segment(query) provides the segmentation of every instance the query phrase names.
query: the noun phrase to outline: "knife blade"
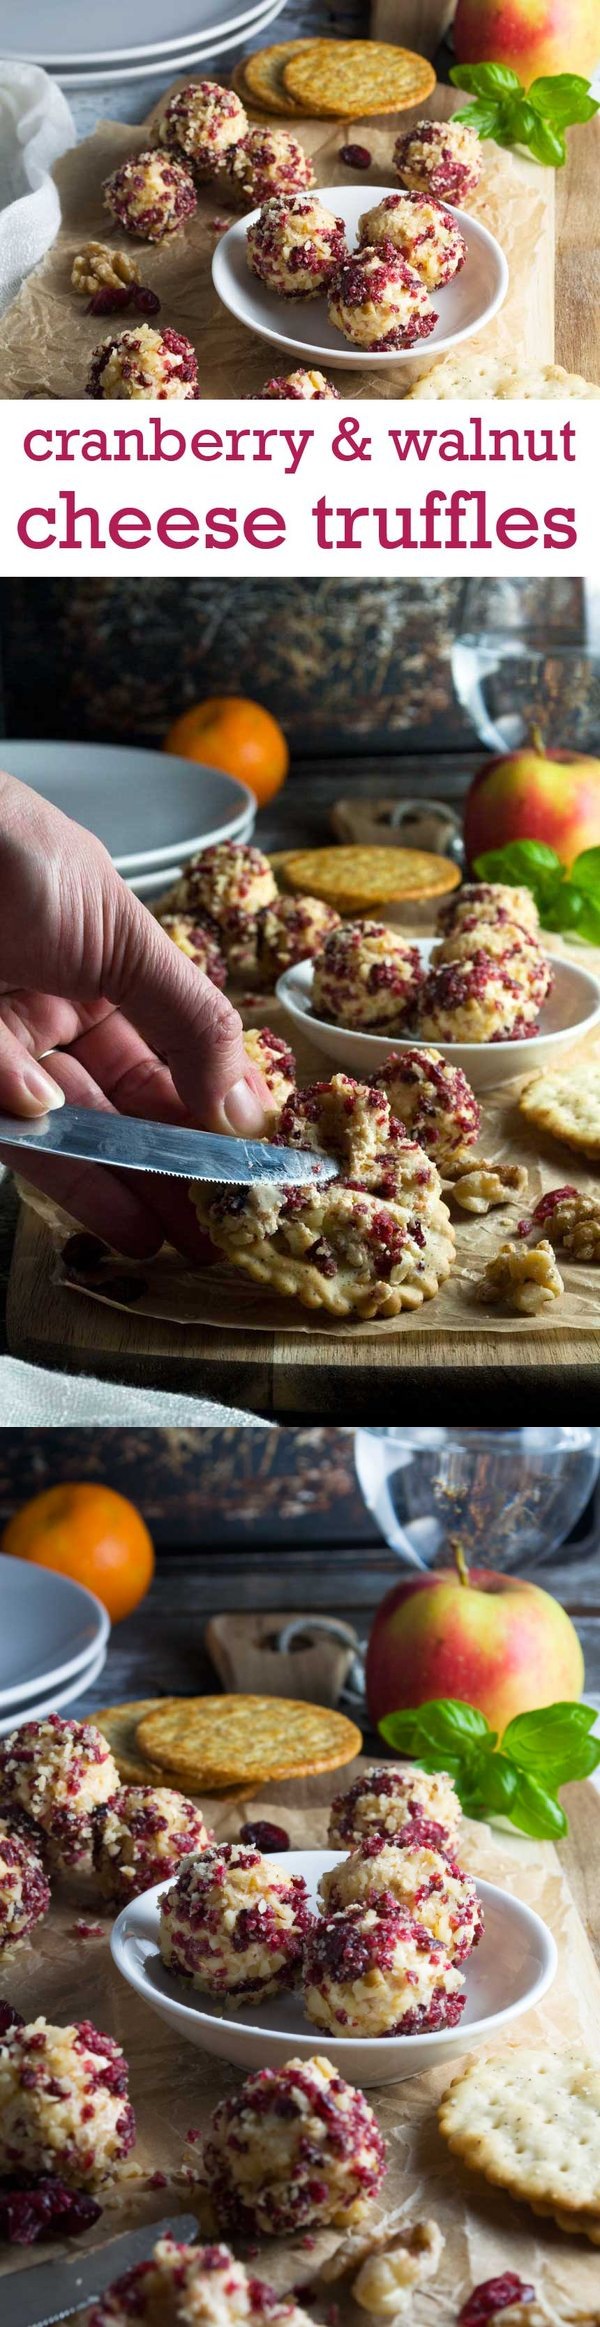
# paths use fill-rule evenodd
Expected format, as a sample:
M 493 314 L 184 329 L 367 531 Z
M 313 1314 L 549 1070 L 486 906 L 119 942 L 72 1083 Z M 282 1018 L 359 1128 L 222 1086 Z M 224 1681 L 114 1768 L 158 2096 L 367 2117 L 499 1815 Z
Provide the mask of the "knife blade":
M 182 1178 L 250 1186 L 262 1182 L 296 1186 L 328 1182 L 338 1177 L 339 1165 L 319 1150 L 306 1151 L 117 1114 L 88 1108 L 65 1105 L 42 1117 L 25 1119 L 0 1114 L 0 1143 L 24 1154 L 40 1153 Z
M 186 2245 L 196 2236 L 198 2226 L 195 2216 L 184 2215 L 145 2226 L 137 2231 L 122 2234 L 90 2252 L 75 2255 L 67 2261 L 52 2261 L 12 2274 L 1 2283 L 10 2291 L 10 2304 L 5 2312 L 6 2327 L 54 2327 L 54 2323 L 67 2319 L 85 2305 L 98 2299 L 116 2279 L 138 2262 L 147 2260 L 157 2239 L 169 2232 Z

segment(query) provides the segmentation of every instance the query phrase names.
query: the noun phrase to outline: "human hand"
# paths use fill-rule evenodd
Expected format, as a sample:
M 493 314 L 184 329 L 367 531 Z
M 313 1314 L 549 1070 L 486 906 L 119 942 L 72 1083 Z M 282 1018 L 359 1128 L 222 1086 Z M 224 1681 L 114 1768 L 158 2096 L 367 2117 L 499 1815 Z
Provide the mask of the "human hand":
M 258 1138 L 265 1129 L 266 1089 L 243 1049 L 241 1020 L 226 999 L 177 948 L 119 876 L 100 842 L 16 779 L 0 773 L 0 1111 L 33 1118 L 67 1101 L 76 1104 Z M 199 1229 L 184 1185 L 172 1179 L 29 1155 L 26 1178 L 122 1254 L 147 1258 L 166 1239 L 197 1260 L 212 1253 Z M 0 1146 L 0 1160 L 22 1171 L 22 1152 Z M 37 1062 L 51 1050 L 51 1071 Z

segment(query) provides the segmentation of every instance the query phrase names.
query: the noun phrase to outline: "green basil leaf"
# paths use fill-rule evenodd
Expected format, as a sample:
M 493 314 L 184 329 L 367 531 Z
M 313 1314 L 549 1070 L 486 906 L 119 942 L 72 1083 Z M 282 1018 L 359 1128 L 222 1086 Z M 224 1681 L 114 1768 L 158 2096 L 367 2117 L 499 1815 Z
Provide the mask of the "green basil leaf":
M 399 1753 L 405 1753 L 410 1757 L 416 1749 L 418 1738 L 418 1714 L 411 1710 L 409 1711 L 400 1711 L 383 1716 L 378 1724 L 378 1729 L 385 1741 Z
M 496 1735 L 491 1730 L 485 1716 L 476 1708 L 461 1700 L 428 1700 L 419 1707 L 419 1736 L 426 1745 L 460 1754 L 474 1746 L 493 1744 Z
M 506 882 L 510 885 L 520 886 L 524 884 L 532 890 L 542 917 L 564 886 L 564 869 L 557 854 L 543 842 L 523 840 L 506 844 L 504 848 L 485 852 L 475 860 L 474 871 L 478 879 Z
M 590 83 L 582 76 L 573 73 L 540 77 L 530 85 L 527 92 L 530 103 L 548 120 L 558 127 L 565 127 L 577 122 L 584 122 L 592 118 L 599 109 L 598 103 L 591 94 Z
M 499 105 L 491 100 L 482 99 L 454 112 L 453 121 L 463 122 L 475 130 L 481 139 L 496 138 L 501 116 Z
M 566 160 L 566 147 L 563 132 L 546 121 L 531 108 L 532 123 L 522 141 L 538 162 L 547 167 L 562 167 Z
M 517 74 L 510 68 L 495 62 L 487 62 L 474 66 L 464 65 L 451 68 L 449 77 L 452 83 L 479 96 L 500 96 L 510 92 L 521 93 L 523 86 Z
M 545 926 L 565 932 L 572 932 L 592 944 L 600 944 L 600 900 L 596 903 L 591 895 L 578 888 L 570 881 L 564 881 L 555 897 L 544 909 Z
M 480 1798 L 485 1807 L 482 1814 L 510 1814 L 510 1807 L 516 1792 L 518 1781 L 517 1771 L 513 1762 L 500 1750 L 493 1753 L 482 1766 L 480 1782 Z
M 576 887 L 585 890 L 586 894 L 591 894 L 600 902 L 600 847 L 593 847 L 580 853 L 573 863 L 570 870 L 570 879 Z
M 511 1822 L 523 1832 L 536 1838 L 558 1840 L 568 1832 L 568 1822 L 564 1811 L 551 1792 L 544 1788 L 532 1775 L 518 1772 L 517 1783 L 508 1814 Z
M 591 1773 L 600 1761 L 600 1743 L 589 1736 L 596 1718 L 594 1710 L 574 1702 L 567 1701 L 534 1710 L 516 1717 L 510 1722 L 502 1738 L 502 1750 L 507 1753 L 518 1769 L 537 1775 L 555 1790 L 562 1784 Z

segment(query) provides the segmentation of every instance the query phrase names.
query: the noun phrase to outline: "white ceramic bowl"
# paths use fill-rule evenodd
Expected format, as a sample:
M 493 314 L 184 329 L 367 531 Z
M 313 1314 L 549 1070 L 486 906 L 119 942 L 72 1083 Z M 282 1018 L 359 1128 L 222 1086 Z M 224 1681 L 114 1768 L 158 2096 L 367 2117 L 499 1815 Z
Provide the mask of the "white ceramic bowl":
M 552 1933 L 535 1913 L 516 1898 L 484 1880 L 477 1885 L 487 1923 L 483 1939 L 465 1965 L 467 2001 L 460 2024 L 454 2030 L 373 2040 L 327 2036 L 306 2020 L 298 1993 L 284 1993 L 227 2017 L 163 1966 L 158 1948 L 159 1898 L 169 1884 L 156 1886 L 122 1910 L 110 1934 L 113 1959 L 128 1983 L 177 2035 L 246 2071 L 257 2067 L 282 2065 L 290 2056 L 305 2058 L 323 2050 L 345 2078 L 364 2087 L 403 2079 L 504 2033 L 509 2023 L 540 2000 L 555 1976 L 558 1955 Z M 330 1849 L 273 1854 L 273 1862 L 292 1875 L 304 1876 L 312 1906 L 316 1905 L 320 1876 L 347 1855 Z
M 508 267 L 503 251 L 490 231 L 467 213 L 454 208 L 452 215 L 464 233 L 468 257 L 458 275 L 431 297 L 439 318 L 430 337 L 411 348 L 377 353 L 353 348 L 329 320 L 325 298 L 289 300 L 267 290 L 250 270 L 246 252 L 247 229 L 260 213 L 256 208 L 231 226 L 216 245 L 212 262 L 213 281 L 219 297 L 236 319 L 263 339 L 294 356 L 297 364 L 351 369 L 401 366 L 406 387 L 441 355 L 487 325 L 504 301 L 508 285 Z M 363 185 L 318 187 L 318 199 L 345 222 L 349 246 L 354 246 L 360 216 L 394 189 L 390 186 Z
M 475 1091 L 495 1086 L 517 1075 L 542 1071 L 562 1050 L 590 1031 L 600 1018 L 600 983 L 591 971 L 561 956 L 551 956 L 554 970 L 554 987 L 540 1014 L 540 1031 L 528 1039 L 493 1043 L 447 1043 L 423 1044 L 410 1034 L 390 1035 L 374 1034 L 336 1026 L 313 1015 L 311 1004 L 314 966 L 311 960 L 296 965 L 281 976 L 275 990 L 293 1027 L 299 1027 L 333 1063 L 360 1078 L 367 1078 L 384 1064 L 391 1051 L 400 1052 L 405 1048 L 435 1047 L 450 1064 L 462 1069 Z M 417 946 L 423 964 L 427 967 L 436 939 L 420 940 L 410 931 L 410 943 Z

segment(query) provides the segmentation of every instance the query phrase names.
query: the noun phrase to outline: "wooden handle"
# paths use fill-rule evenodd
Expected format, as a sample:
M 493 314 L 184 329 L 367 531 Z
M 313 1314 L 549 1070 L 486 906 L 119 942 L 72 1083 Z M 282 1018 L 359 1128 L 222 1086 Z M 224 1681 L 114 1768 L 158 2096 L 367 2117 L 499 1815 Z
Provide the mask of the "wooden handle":
M 289 1610 L 284 1612 L 216 1616 L 207 1624 L 205 1642 L 212 1661 L 226 1690 L 290 1698 L 335 1707 L 355 1652 L 351 1641 L 347 1646 L 320 1633 L 283 1653 L 276 1646 L 278 1635 L 292 1619 Z M 305 1614 L 306 1629 L 310 1635 L 311 1615 Z

